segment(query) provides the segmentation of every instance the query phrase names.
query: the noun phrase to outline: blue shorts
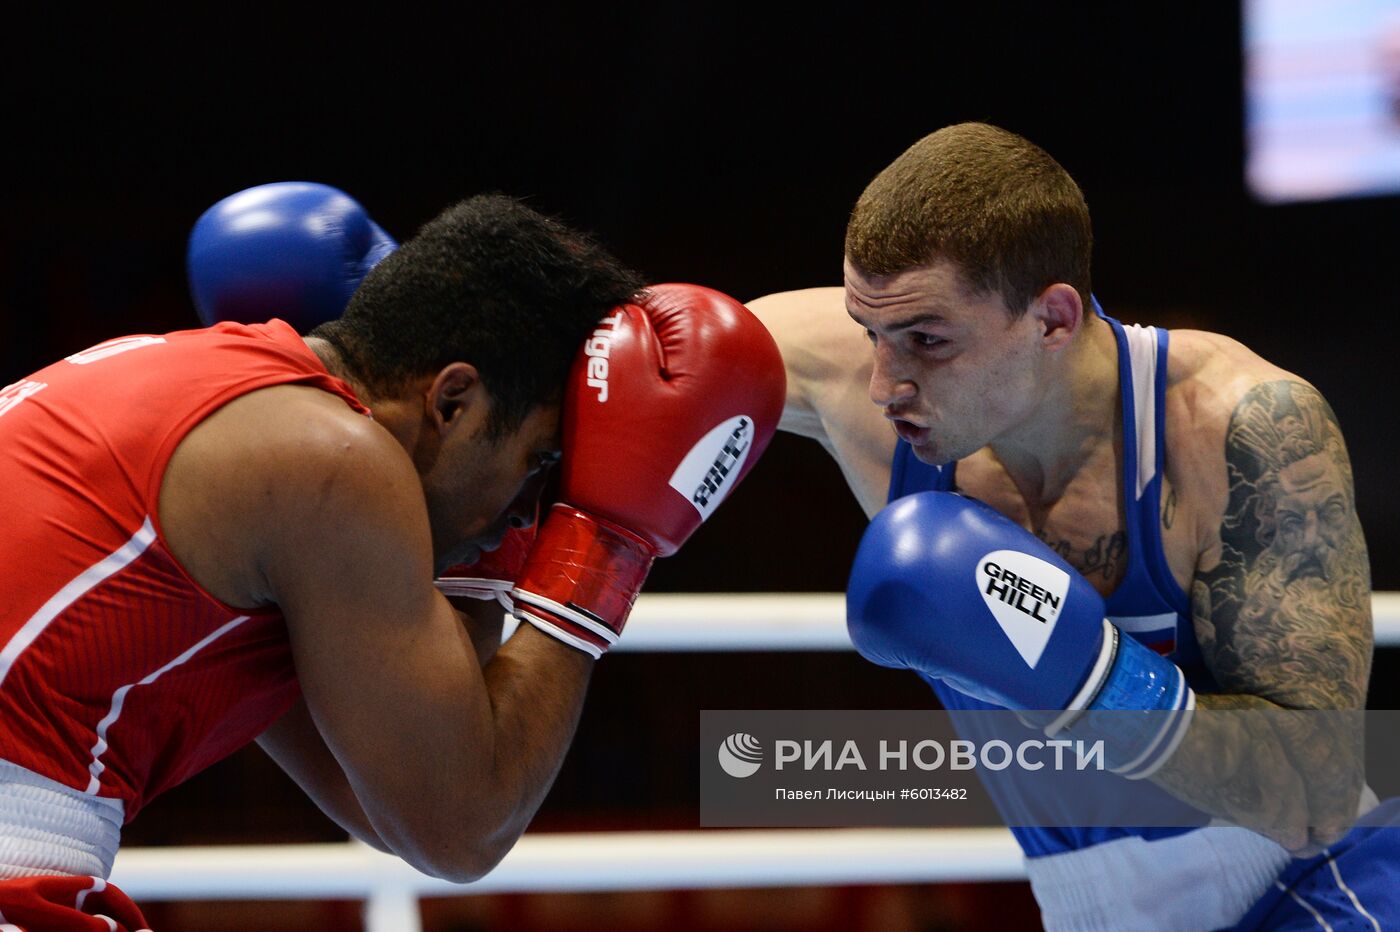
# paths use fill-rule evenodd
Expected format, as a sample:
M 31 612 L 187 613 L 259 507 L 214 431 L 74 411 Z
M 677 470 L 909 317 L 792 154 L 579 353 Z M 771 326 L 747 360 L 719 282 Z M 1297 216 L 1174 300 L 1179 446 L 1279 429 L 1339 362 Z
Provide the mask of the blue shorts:
M 1280 875 L 1273 889 L 1257 902 L 1234 928 L 1238 930 L 1360 930 L 1367 932 L 1400 928 L 1400 798 L 1388 800 L 1363 818 L 1362 823 L 1336 844 L 1314 858 L 1292 862 Z

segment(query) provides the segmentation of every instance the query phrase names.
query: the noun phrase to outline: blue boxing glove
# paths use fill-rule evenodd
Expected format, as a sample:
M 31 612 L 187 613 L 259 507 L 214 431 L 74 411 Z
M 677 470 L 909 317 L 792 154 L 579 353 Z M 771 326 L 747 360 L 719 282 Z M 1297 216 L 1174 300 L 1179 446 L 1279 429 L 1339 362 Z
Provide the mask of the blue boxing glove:
M 360 204 L 336 188 L 308 182 L 281 182 L 254 187 L 227 197 L 208 209 L 195 224 L 188 242 L 187 267 L 194 303 L 205 326 L 223 320 L 251 323 L 279 316 L 304 334 L 319 324 L 339 317 L 362 279 L 374 265 L 397 248 L 397 243 L 373 222 Z
M 877 514 L 864 535 L 853 566 L 847 595 L 848 631 L 860 654 L 882 666 L 914 669 L 983 700 L 1014 710 L 1047 710 L 1042 714 L 1021 714 L 1052 737 L 1066 729 L 1077 737 L 1104 738 L 1106 762 L 1113 771 L 1134 780 L 1150 776 L 1175 750 L 1187 728 L 1196 700 L 1179 667 L 1120 632 L 1105 616 L 1103 599 L 1083 577 L 1038 539 L 986 505 L 953 493 L 926 492 L 899 499 Z

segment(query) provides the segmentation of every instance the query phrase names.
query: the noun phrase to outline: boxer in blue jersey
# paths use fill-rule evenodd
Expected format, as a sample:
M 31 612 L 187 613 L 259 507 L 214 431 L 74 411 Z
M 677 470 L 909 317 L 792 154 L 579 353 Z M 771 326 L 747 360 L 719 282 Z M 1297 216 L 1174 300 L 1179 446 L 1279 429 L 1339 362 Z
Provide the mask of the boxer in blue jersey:
M 878 516 L 862 543 L 849 592 L 852 640 L 875 662 L 919 671 L 948 709 L 1160 709 L 1161 730 L 1115 737 L 1108 763 L 1184 810 L 1178 828 L 1016 828 L 1045 924 L 1049 929 L 1383 928 L 1400 924 L 1400 842 L 1394 829 L 1352 828 L 1359 813 L 1387 814 L 1364 785 L 1360 741 L 1344 729 L 1270 729 L 1291 710 L 1363 709 L 1373 647 L 1367 549 L 1355 508 L 1350 464 L 1335 416 L 1317 389 L 1221 334 L 1123 325 L 1102 313 L 1091 294 L 1089 213 L 1077 185 L 1049 155 L 1022 138 L 985 124 L 962 124 L 926 136 L 877 176 L 858 201 L 847 228 L 845 286 L 776 294 L 750 303 L 779 341 L 788 370 L 788 399 L 781 428 L 816 439 L 833 455 L 867 514 Z M 950 596 L 954 579 L 971 578 L 991 550 L 1006 550 L 1074 574 L 1068 603 L 1035 662 L 1019 663 L 1009 638 L 979 602 Z M 1277 712 L 1278 718 L 1228 716 L 1230 710 Z M 997 801 L 1010 813 L 1018 802 L 1003 792 Z

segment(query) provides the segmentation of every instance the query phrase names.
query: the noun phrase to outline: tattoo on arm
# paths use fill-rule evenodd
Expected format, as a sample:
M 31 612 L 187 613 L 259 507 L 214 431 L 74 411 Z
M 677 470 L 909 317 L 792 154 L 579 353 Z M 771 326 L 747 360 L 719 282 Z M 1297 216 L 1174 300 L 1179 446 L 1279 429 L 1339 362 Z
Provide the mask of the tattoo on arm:
M 1360 708 L 1364 701 L 1373 647 L 1368 554 L 1355 507 L 1351 467 L 1334 413 L 1317 390 L 1297 382 L 1279 381 L 1257 385 L 1238 403 L 1226 434 L 1226 460 L 1230 484 L 1229 502 L 1221 528 L 1222 558 L 1219 566 L 1197 576 L 1191 597 L 1198 626 L 1209 633 L 1201 641 L 1208 662 L 1224 692 L 1252 694 L 1292 708 Z
M 1197 715 L 1178 754 L 1154 779 L 1175 794 L 1208 811 L 1257 828 L 1297 852 L 1311 853 L 1341 837 L 1354 819 L 1364 777 L 1361 717 L 1358 710 L 1363 709 L 1373 648 L 1368 555 L 1355 507 L 1351 468 L 1336 417 L 1316 389 L 1294 381 L 1274 381 L 1251 388 L 1235 409 L 1225 437 L 1230 496 L 1221 529 L 1222 562 L 1193 581 L 1191 597 L 1197 640 L 1223 694 L 1199 696 Z

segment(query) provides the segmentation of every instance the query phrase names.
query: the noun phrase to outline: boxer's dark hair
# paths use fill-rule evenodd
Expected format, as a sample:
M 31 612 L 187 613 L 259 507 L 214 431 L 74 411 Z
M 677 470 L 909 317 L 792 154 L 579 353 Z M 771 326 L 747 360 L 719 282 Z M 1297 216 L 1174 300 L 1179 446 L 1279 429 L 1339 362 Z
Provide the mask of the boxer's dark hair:
M 846 258 L 864 275 L 884 276 L 946 259 L 954 261 L 967 283 L 981 293 L 998 291 L 1014 318 L 1024 314 L 1030 302 L 1049 285 L 1062 281 L 1076 288 L 1086 309 L 1090 308 L 1092 232 L 1088 209 L 1078 185 L 1052 157 L 1023 137 L 983 123 L 964 123 L 938 130 L 915 143 L 870 182 L 853 209 L 846 231 Z
M 447 209 L 373 269 L 353 295 L 342 317 L 314 328 L 310 336 L 324 338 L 338 350 L 352 376 L 374 396 L 393 395 L 413 379 L 459 360 L 475 365 L 494 403 L 487 431 L 497 438 L 517 428 L 534 405 L 559 400 L 569 367 L 586 338 L 611 308 L 630 299 L 644 284 L 639 276 L 618 262 L 595 240 L 504 195 L 475 196 Z

